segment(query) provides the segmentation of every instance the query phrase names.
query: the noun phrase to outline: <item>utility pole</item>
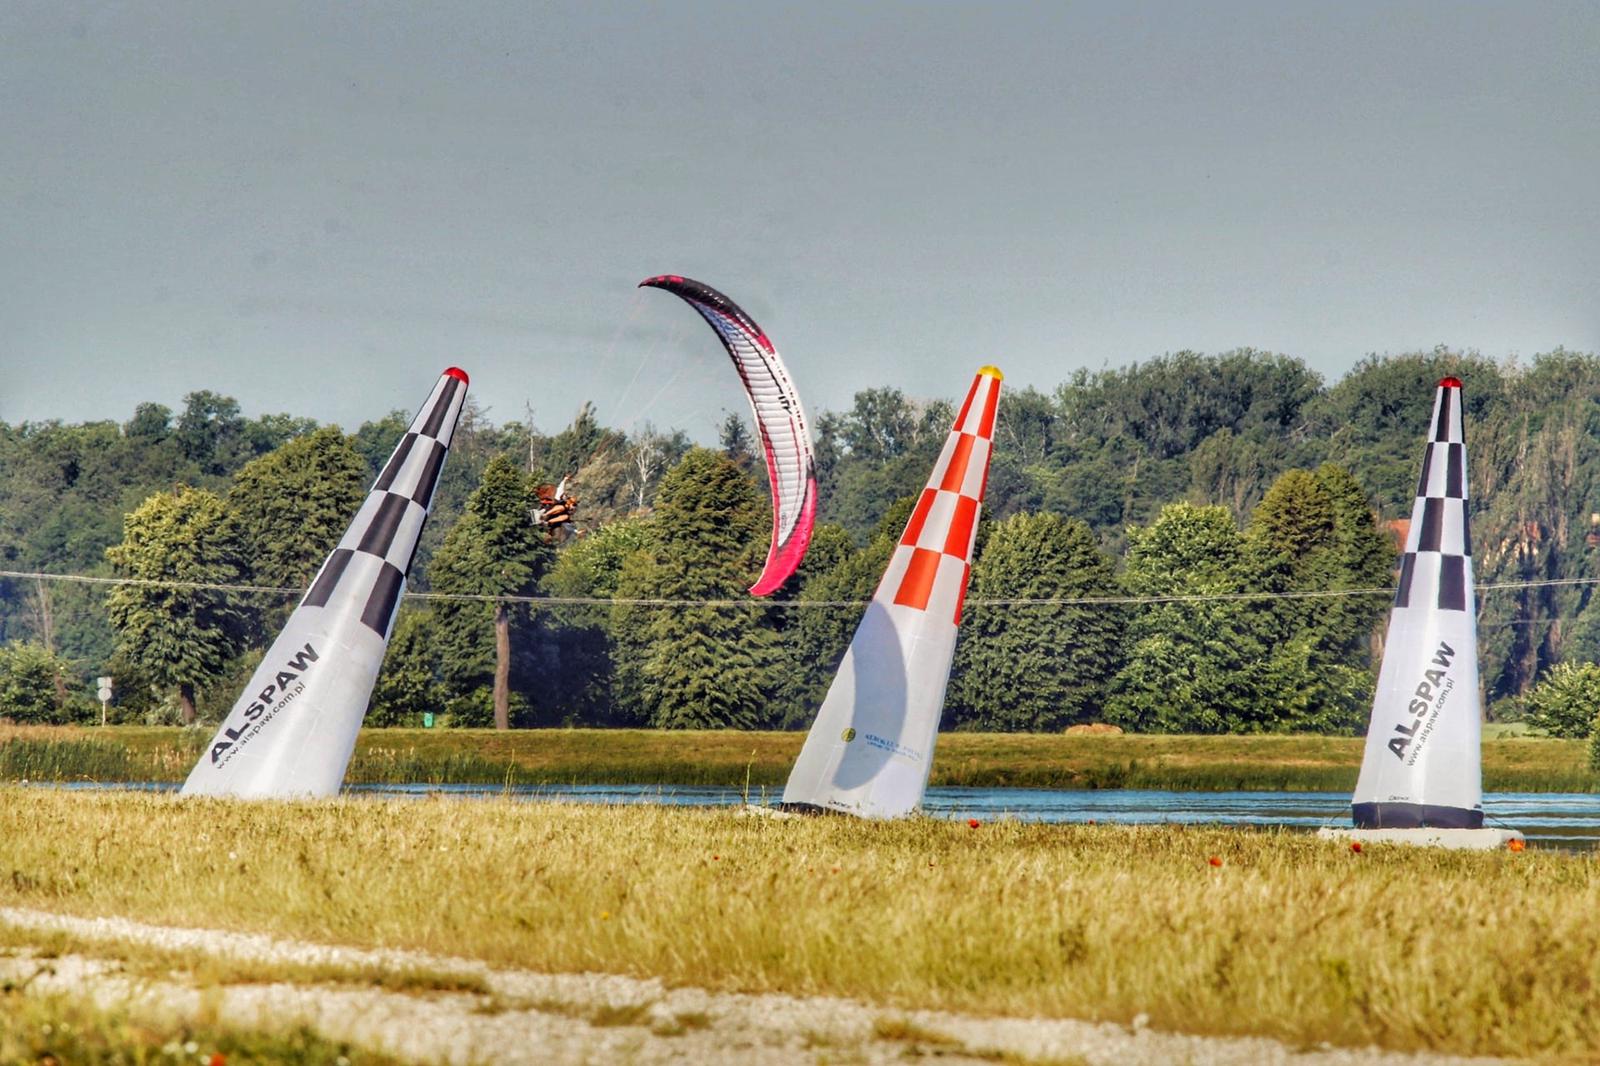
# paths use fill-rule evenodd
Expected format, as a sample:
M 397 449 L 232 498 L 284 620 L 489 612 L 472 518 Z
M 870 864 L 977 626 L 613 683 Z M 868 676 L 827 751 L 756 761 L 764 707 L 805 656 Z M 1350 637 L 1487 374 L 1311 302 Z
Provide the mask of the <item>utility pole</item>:
M 528 438 L 528 448 L 527 471 L 531 476 L 535 470 L 535 431 L 533 417 L 533 408 L 531 402 L 525 400 L 526 427 Z

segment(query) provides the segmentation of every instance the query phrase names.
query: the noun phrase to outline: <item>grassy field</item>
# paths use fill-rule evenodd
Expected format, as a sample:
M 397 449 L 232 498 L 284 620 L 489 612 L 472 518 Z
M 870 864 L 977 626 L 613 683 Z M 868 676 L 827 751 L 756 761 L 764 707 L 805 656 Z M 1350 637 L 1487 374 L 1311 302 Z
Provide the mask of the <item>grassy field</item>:
M 1600 867 L 1592 857 L 1542 852 L 1470 854 L 1373 847 L 1361 852 L 1301 835 L 1207 829 L 967 824 L 929 820 L 874 823 L 832 818 L 774 821 L 712 811 L 453 802 L 232 803 L 124 793 L 75 794 L 0 788 L 0 904 L 370 946 L 414 948 L 553 972 L 608 971 L 715 989 L 844 995 L 891 1007 L 1130 1021 L 1143 1012 L 1157 1028 L 1199 1033 L 1261 1034 L 1300 1044 L 1378 1045 L 1493 1054 L 1578 1056 L 1599 1047 Z
M 803 742 L 802 734 L 773 732 L 608 730 L 541 730 L 531 731 L 378 729 L 363 731 L 347 779 L 352 783 L 619 784 L 781 787 Z M 950 733 L 940 737 L 931 782 L 936 785 L 1201 790 L 1349 791 L 1354 786 L 1363 744 L 1361 738 L 1302 736 L 1119 736 Z M 56 780 L 177 782 L 183 780 L 208 741 L 211 731 L 137 727 L 85 728 L 0 728 L 0 781 Z M 1493 792 L 1600 792 L 1600 776 L 1589 769 L 1584 742 L 1514 736 L 1484 743 L 1484 787 Z
M 394 1066 L 389 1058 L 326 1040 L 303 1027 L 279 1033 L 220 1024 L 189 1025 L 149 1012 L 101 1008 L 77 996 L 32 997 L 11 989 L 0 989 L 0 1064 L 66 1064 L 70 1066 L 224 1066 L 228 1063 L 309 1066 Z

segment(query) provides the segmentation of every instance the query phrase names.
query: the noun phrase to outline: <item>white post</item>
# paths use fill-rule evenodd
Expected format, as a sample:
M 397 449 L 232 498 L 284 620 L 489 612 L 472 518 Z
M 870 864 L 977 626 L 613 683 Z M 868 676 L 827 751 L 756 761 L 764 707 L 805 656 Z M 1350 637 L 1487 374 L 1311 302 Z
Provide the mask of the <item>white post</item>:
M 102 706 L 101 726 L 104 727 L 107 723 L 107 707 L 113 691 L 113 678 L 109 676 L 101 676 L 97 678 L 98 684 L 98 696 Z

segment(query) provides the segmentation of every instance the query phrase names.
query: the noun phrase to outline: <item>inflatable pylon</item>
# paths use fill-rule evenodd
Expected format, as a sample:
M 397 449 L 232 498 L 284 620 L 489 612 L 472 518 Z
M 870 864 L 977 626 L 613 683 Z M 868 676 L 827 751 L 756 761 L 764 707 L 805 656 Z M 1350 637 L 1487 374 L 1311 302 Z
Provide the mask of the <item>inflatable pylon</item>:
M 976 375 L 936 464 L 808 734 L 782 796 L 785 809 L 834 811 L 874 818 L 896 817 L 918 810 L 926 788 L 964 600 L 970 576 L 973 549 L 988 473 L 1002 377 L 997 369 L 985 366 Z
M 337 548 L 331 553 L 184 784 L 181 794 L 250 797 L 326 797 L 338 794 L 385 653 L 392 625 L 468 388 L 467 373 L 452 367 L 444 372 L 396 448 Z
M 1361 770 L 1352 803 L 1354 830 L 1330 830 L 1330 834 L 1366 840 L 1470 848 L 1496 847 L 1522 836 L 1514 831 L 1483 828 L 1480 754 L 1482 707 L 1479 685 L 1476 613 L 1468 515 L 1468 484 L 1461 382 L 1452 376 L 1439 382 L 1377 685 Z

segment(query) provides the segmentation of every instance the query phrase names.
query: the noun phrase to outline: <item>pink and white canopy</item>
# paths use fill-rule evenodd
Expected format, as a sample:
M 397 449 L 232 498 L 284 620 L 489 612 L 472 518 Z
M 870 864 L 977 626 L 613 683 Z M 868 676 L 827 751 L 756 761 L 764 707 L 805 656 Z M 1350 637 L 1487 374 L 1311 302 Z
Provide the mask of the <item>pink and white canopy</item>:
M 733 301 L 709 285 L 677 275 L 661 275 L 644 280 L 640 287 L 655 287 L 673 293 L 691 305 L 712 326 L 732 360 L 745 387 L 764 452 L 772 498 L 773 525 L 769 553 L 761 575 L 749 591 L 759 597 L 775 592 L 798 568 L 810 543 L 816 514 L 818 492 L 812 445 L 803 406 L 782 360 L 766 333 Z

